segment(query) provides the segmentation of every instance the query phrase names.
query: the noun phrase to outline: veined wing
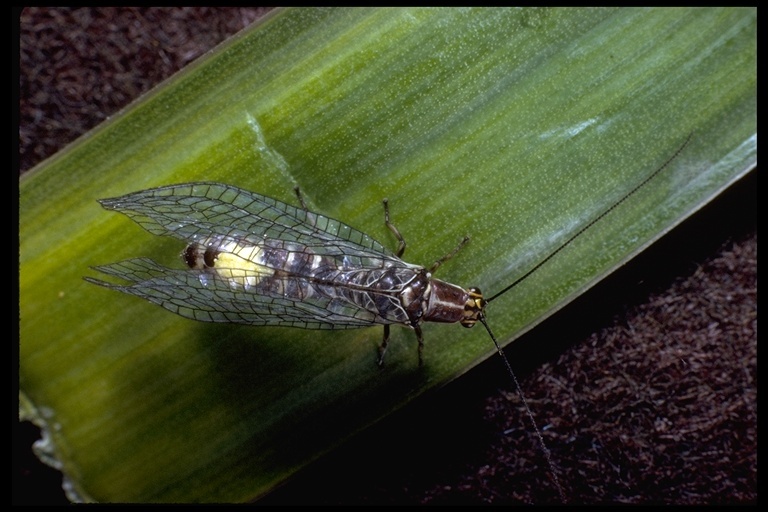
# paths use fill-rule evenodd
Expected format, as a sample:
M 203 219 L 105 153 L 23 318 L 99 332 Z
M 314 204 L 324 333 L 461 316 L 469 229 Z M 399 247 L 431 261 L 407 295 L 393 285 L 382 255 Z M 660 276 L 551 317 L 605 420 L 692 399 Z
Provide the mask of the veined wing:
M 297 277 L 267 275 L 262 278 L 259 293 L 240 287 L 231 287 L 226 280 L 211 276 L 207 281 L 204 273 L 166 268 L 147 258 L 137 258 L 94 268 L 99 271 L 133 283 L 128 285 L 116 285 L 86 276 L 88 282 L 134 295 L 157 304 L 170 311 L 190 319 L 209 322 L 237 323 L 261 326 L 285 326 L 312 329 L 346 329 L 364 327 L 377 323 L 375 314 L 352 303 L 342 297 L 321 293 L 311 281 Z
M 135 259 L 95 268 L 99 271 L 130 281 L 130 285 L 114 285 L 88 277 L 90 282 L 144 298 L 182 316 L 202 321 L 242 323 L 252 325 L 275 325 L 321 329 L 350 328 L 380 323 L 402 323 L 407 316 L 396 298 L 400 290 L 424 271 L 421 267 L 405 263 L 370 237 L 342 223 L 261 195 L 218 183 L 191 183 L 141 191 L 121 197 L 100 201 L 104 207 L 126 214 L 153 234 L 172 236 L 188 243 L 181 257 L 190 268 L 183 270 L 167 269 L 148 259 Z
M 222 237 L 253 245 L 261 245 L 266 240 L 282 242 L 287 248 L 306 247 L 310 253 L 340 258 L 362 258 L 361 264 L 365 264 L 365 257 L 377 260 L 372 266 L 381 266 L 381 260 L 387 260 L 388 265 L 403 263 L 394 254 L 368 235 L 334 219 L 298 208 L 274 199 L 227 185 L 209 182 L 198 182 L 155 188 L 100 201 L 105 208 L 118 211 L 127 215 L 153 234 L 171 236 L 189 242 L 204 242 L 213 238 Z

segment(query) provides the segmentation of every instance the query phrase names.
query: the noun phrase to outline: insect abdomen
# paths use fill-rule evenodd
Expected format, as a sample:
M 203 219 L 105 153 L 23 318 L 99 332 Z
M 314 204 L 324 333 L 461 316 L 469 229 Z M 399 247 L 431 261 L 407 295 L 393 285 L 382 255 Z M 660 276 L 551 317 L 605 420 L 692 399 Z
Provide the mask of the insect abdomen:
M 420 320 L 426 310 L 425 293 L 429 288 L 429 279 L 425 269 L 414 265 L 387 266 L 383 260 L 367 257 L 368 267 L 359 268 L 349 264 L 346 257 L 315 254 L 309 248 L 298 245 L 285 246 L 276 241 L 273 247 L 267 240 L 263 245 L 246 244 L 227 239 L 211 239 L 189 244 L 181 256 L 189 268 L 200 271 L 199 277 L 203 286 L 208 286 L 211 279 L 224 280 L 231 289 L 287 299 L 310 304 L 315 300 L 322 301 L 330 316 L 338 314 L 342 317 L 354 316 L 358 322 L 373 324 L 403 324 L 408 326 Z

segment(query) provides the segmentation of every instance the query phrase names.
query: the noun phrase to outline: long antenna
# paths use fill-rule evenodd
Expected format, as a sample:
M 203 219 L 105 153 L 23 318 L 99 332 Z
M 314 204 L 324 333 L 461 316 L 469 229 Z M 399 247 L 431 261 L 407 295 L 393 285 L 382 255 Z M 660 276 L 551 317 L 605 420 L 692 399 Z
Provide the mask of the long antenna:
M 562 244 L 555 250 L 516 280 L 505 288 L 488 299 L 485 300 L 487 304 L 514 287 L 527 278 L 549 261 L 577 238 L 599 221 L 643 187 L 660 173 L 679 155 L 689 142 L 692 136 L 692 132 L 678 149 L 665 163 L 626 194 L 620 199 L 583 227 Z
M 515 281 L 485 301 L 487 304 L 516 286 L 548 262 L 568 245 L 643 187 L 654 178 L 672 162 L 682 151 L 687 146 L 692 136 L 692 132 L 673 155 L 668 159 L 655 171 L 608 208 L 579 230 L 556 249 Z M 561 502 L 565 504 L 567 500 L 563 489 L 559 481 L 550 452 L 538 427 L 532 412 L 526 400 L 522 389 L 509 361 L 489 326 L 483 313 L 478 317 L 486 329 L 505 365 L 515 385 L 517 391 L 525 408 L 527 415 L 534 429 L 549 466 L 552 477 L 559 494 Z
M 556 486 L 560 497 L 561 503 L 565 504 L 567 501 L 564 491 L 559 481 L 555 467 L 551 457 L 551 453 L 547 446 L 534 418 L 533 414 L 525 398 L 523 391 L 508 359 L 504 353 L 495 336 L 486 321 L 485 317 L 482 313 L 479 318 L 489 334 L 513 381 L 524 406 L 528 417 L 534 429 L 549 466 L 551 475 Z

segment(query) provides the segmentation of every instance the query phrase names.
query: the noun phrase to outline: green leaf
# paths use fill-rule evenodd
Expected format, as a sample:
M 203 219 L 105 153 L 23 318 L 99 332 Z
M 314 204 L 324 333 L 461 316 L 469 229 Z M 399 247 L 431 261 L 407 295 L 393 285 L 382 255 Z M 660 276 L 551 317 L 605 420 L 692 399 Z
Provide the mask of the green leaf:
M 408 242 L 405 260 L 427 265 L 452 250 L 466 233 L 473 238 L 468 246 L 438 269 L 437 277 L 463 286 L 478 285 L 490 296 L 514 281 L 656 170 L 691 136 L 686 148 L 658 176 L 517 287 L 492 302 L 486 314 L 499 339 L 507 343 L 547 317 L 673 227 L 756 165 L 756 9 L 509 9 L 299 9 L 278 11 L 188 68 L 126 110 L 20 179 L 20 414 L 46 427 L 52 452 L 80 499 L 100 501 L 246 501 L 264 494 L 306 464 L 419 395 L 458 376 L 494 352 L 486 332 L 449 325 L 425 325 L 425 366 L 418 367 L 415 338 L 407 329 L 394 328 L 384 370 L 375 367 L 381 328 L 326 332 L 195 323 L 145 302 L 87 284 L 81 277 L 97 275 L 87 267 L 139 256 L 180 268 L 181 243 L 151 235 L 125 217 L 101 209 L 95 200 L 166 184 L 200 180 L 222 181 L 291 202 L 293 185 L 300 185 L 310 208 L 346 222 L 394 248 L 396 242 L 383 224 L 382 198 L 389 197 L 392 219 Z

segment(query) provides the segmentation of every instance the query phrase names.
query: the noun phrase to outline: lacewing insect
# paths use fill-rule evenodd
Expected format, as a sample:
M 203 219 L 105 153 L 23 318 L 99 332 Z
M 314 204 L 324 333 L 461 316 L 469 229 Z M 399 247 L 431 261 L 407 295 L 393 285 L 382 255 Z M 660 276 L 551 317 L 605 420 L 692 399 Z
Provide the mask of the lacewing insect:
M 149 259 L 141 258 L 95 267 L 99 271 L 132 282 L 122 287 L 87 277 L 90 282 L 144 298 L 182 316 L 201 321 L 296 327 L 310 329 L 348 329 L 380 324 L 384 326 L 380 363 L 386 348 L 391 324 L 403 324 L 413 329 L 418 339 L 420 362 L 423 349 L 422 322 L 458 322 L 469 328 L 480 318 L 485 303 L 478 289 L 466 289 L 431 277 L 433 271 L 456 251 L 438 261 L 429 269 L 400 260 L 406 243 L 389 219 L 388 208 L 385 200 L 385 223 L 400 240 L 396 255 L 369 236 L 334 219 L 229 185 L 209 182 L 198 182 L 150 189 L 99 202 L 106 208 L 126 214 L 151 233 L 176 237 L 188 243 L 181 256 L 189 269 L 179 270 L 166 268 Z
M 140 297 L 182 316 L 200 321 L 320 329 L 349 329 L 381 324 L 385 328 L 378 362 L 382 363 L 392 323 L 412 328 L 418 340 L 419 360 L 422 364 L 423 337 L 420 325 L 424 322 L 447 322 L 472 327 L 480 320 L 488 332 L 516 386 L 545 453 L 562 501 L 566 501 L 547 449 L 510 364 L 485 319 L 486 305 L 527 278 L 601 219 L 659 174 L 686 146 L 690 137 L 664 164 L 507 287 L 486 300 L 478 288 L 464 288 L 432 277 L 432 273 L 469 240 L 466 236 L 457 248 L 427 268 L 401 260 L 407 243 L 389 219 L 388 203 L 384 201 L 385 223 L 398 239 L 398 249 L 394 253 L 366 234 L 343 223 L 308 210 L 296 188 L 301 208 L 229 185 L 210 182 L 198 182 L 148 189 L 116 198 L 99 200 L 104 208 L 126 214 L 152 234 L 174 237 L 188 243 L 181 256 L 188 269 L 168 269 L 145 257 L 94 267 L 98 271 L 126 280 L 132 284 L 116 285 L 86 276 L 86 281 Z
M 200 321 L 320 329 L 349 329 L 381 324 L 384 328 L 380 360 L 386 348 L 391 324 L 405 325 L 415 331 L 421 361 L 423 337 L 420 325 L 424 322 L 457 322 L 468 328 L 480 321 L 496 341 L 485 320 L 485 309 L 488 304 L 520 283 L 662 171 L 682 150 L 688 139 L 667 162 L 507 287 L 486 300 L 478 288 L 467 289 L 432 277 L 433 272 L 470 240 L 466 237 L 456 249 L 427 268 L 401 260 L 406 247 L 404 239 L 389 219 L 388 201 L 384 201 L 385 223 L 398 239 L 398 248 L 395 254 L 368 235 L 334 219 L 309 211 L 296 188 L 301 208 L 232 186 L 207 181 L 160 187 L 99 201 L 104 208 L 126 214 L 152 234 L 175 237 L 188 243 L 181 256 L 188 269 L 168 269 L 145 257 L 94 267 L 98 271 L 129 281 L 129 285 L 116 285 L 86 276 L 86 281 L 146 299 L 184 317 Z

